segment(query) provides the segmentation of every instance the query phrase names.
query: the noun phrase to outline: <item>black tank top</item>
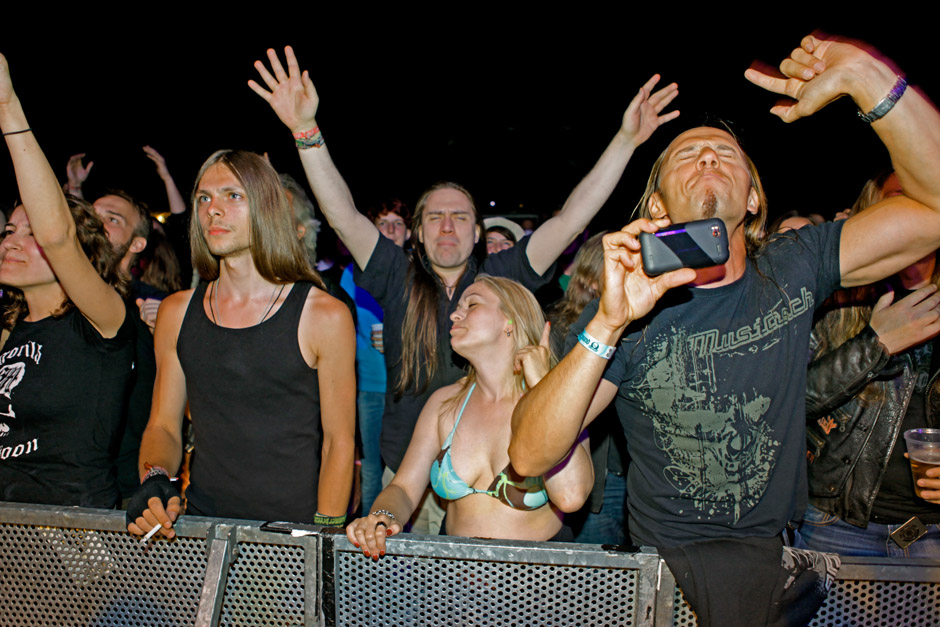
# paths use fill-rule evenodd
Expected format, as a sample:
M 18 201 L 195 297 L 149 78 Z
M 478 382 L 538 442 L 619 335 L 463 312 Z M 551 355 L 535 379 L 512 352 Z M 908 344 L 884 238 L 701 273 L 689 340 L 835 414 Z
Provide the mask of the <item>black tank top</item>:
M 203 303 L 205 284 L 195 289 L 180 330 L 177 351 L 184 374 L 195 436 L 195 450 L 191 465 L 191 483 L 187 491 L 188 513 L 196 515 L 312 523 L 317 509 L 317 492 L 320 464 L 321 434 L 317 371 L 306 364 L 298 342 L 299 322 L 311 283 L 295 283 L 279 310 L 261 324 L 241 329 L 222 328 L 207 318 Z

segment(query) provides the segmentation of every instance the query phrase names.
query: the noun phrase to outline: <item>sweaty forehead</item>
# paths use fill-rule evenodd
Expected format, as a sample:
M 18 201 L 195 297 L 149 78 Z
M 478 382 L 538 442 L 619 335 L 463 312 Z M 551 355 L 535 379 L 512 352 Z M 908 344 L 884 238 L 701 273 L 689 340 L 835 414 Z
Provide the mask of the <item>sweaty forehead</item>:
M 707 142 L 712 143 L 729 145 L 741 151 L 740 145 L 730 133 L 721 129 L 713 127 L 697 127 L 684 132 L 674 139 L 669 146 L 666 154 L 667 158 L 679 151 L 702 142 Z
M 458 190 L 445 188 L 437 190 L 428 196 L 425 212 L 450 210 L 451 211 L 466 211 L 472 213 L 473 209 L 468 197 Z

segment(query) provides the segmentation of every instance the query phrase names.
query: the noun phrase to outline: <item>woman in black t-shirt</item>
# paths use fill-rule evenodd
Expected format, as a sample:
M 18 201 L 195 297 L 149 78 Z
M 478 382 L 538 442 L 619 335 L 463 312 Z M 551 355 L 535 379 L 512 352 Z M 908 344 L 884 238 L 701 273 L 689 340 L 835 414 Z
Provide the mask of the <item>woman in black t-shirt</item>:
M 112 464 L 122 414 L 124 395 L 133 365 L 132 322 L 118 289 L 122 286 L 115 253 L 107 239 L 102 222 L 86 202 L 65 197 L 28 123 L 13 87 L 5 58 L 0 54 L 0 124 L 14 167 L 22 203 L 13 211 L 0 244 L 0 281 L 10 300 L 3 316 L 3 346 L 0 350 L 0 499 L 22 502 L 113 507 L 118 499 Z

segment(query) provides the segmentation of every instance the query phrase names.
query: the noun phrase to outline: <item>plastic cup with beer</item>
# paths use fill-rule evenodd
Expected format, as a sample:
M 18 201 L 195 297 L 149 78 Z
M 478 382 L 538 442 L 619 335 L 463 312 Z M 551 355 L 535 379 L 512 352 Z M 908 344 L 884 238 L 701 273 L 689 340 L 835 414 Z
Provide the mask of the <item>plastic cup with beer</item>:
M 905 431 L 904 436 L 907 447 L 908 455 L 911 466 L 916 497 L 922 498 L 922 489 L 917 483 L 918 479 L 928 479 L 926 473 L 928 469 L 940 466 L 940 429 L 920 428 Z

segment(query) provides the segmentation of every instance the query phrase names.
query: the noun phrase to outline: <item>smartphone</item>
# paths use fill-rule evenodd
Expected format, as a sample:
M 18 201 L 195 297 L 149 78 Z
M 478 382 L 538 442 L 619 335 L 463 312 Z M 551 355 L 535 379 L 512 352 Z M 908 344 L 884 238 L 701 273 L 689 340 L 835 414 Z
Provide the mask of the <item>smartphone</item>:
M 640 233 L 642 262 L 647 275 L 654 276 L 682 268 L 701 268 L 719 265 L 725 263 L 729 256 L 728 238 L 724 222 L 717 218 L 707 219 L 671 225 L 655 233 Z

